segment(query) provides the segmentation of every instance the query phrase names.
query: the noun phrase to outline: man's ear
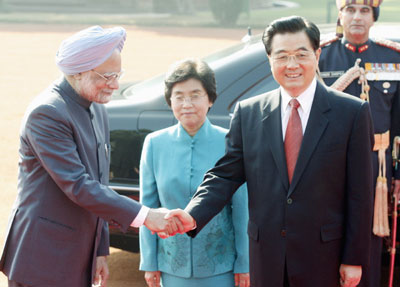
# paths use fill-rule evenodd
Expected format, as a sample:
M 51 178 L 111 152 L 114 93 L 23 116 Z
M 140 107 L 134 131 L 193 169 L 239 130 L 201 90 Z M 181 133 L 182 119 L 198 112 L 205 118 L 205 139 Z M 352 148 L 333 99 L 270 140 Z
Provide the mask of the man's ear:
M 320 56 L 321 52 L 321 48 L 318 48 L 315 52 L 316 58 L 318 63 Z
M 74 74 L 73 76 L 74 80 L 81 80 L 82 78 L 82 73 L 77 73 L 79 74 Z
M 272 59 L 271 55 L 269 55 L 267 54 L 268 59 L 270 67 L 272 67 Z
M 339 22 L 340 20 L 340 25 L 343 26 L 343 20 L 342 22 L 343 15 L 342 14 L 342 10 L 339 10 L 338 16 Z

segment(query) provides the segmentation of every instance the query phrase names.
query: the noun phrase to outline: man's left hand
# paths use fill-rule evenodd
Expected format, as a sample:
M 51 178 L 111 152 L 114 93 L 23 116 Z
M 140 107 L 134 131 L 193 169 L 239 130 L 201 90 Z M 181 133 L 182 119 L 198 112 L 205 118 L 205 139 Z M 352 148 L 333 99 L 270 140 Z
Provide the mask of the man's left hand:
M 109 271 L 106 258 L 108 258 L 105 256 L 98 256 L 96 259 L 96 269 L 93 287 L 106 287 L 106 282 L 109 276 Z
M 235 286 L 244 287 L 250 287 L 250 277 L 249 273 L 235 273 L 234 276 L 235 282 Z
M 361 279 L 362 273 L 362 268 L 361 266 L 351 265 L 342 264 L 341 263 L 339 273 L 340 271 L 340 286 L 345 287 L 356 287 L 359 283 Z

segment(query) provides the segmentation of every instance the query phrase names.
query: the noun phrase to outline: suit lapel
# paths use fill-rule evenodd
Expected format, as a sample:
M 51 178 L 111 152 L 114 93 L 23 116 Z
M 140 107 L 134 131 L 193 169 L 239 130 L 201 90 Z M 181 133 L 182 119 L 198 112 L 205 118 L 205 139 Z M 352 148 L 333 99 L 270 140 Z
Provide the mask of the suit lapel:
M 271 96 L 267 100 L 264 109 L 263 126 L 264 132 L 268 137 L 266 140 L 269 144 L 271 151 L 281 179 L 286 191 L 289 187 L 288 176 L 285 156 L 283 143 L 282 128 L 281 119 L 280 102 L 280 88 L 271 92 Z
M 290 196 L 293 191 L 298 183 L 315 149 L 329 122 L 327 117 L 323 114 L 330 110 L 330 106 L 329 102 L 327 98 L 327 92 L 325 87 L 321 83 L 317 82 L 317 86 L 310 114 L 305 132 L 299 154 L 294 173 L 293 177 L 292 182 L 289 188 L 288 196 Z

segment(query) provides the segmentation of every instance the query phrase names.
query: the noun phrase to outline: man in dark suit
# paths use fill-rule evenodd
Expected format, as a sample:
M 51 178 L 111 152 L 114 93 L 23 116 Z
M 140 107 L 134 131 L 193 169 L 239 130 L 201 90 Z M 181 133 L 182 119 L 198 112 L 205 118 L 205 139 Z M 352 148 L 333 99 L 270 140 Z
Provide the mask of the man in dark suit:
M 96 26 L 83 30 L 67 39 L 63 42 L 57 54 L 56 63 L 65 76 L 53 84 L 30 104 L 23 119 L 20 134 L 18 193 L 10 218 L 5 244 L 0 263 L 0 269 L 9 279 L 9 286 L 27 287 L 31 286 L 88 287 L 94 282 L 105 286 L 108 273 L 106 257 L 109 253 L 108 226 L 107 222 L 112 222 L 125 232 L 130 225 L 137 226 L 144 224 L 152 231 L 166 230 L 172 234 L 174 229 L 165 221 L 163 210 L 151 210 L 128 198 L 120 195 L 107 187 L 108 183 L 110 146 L 108 120 L 103 104 L 110 100 L 112 92 L 118 88 L 118 80 L 121 74 L 121 52 L 126 36 L 125 30 L 120 27 L 106 29 Z
M 171 211 L 167 218 L 175 216 L 180 219 L 191 236 L 195 236 L 213 216 L 219 212 L 243 182 L 247 182 L 249 198 L 250 277 L 252 287 L 281 286 L 311 287 L 356 286 L 360 280 L 362 271 L 368 261 L 370 230 L 372 222 L 372 163 L 369 155 L 374 141 L 371 118 L 368 103 L 326 87 L 316 80 L 316 72 L 320 53 L 318 28 L 303 18 L 295 16 L 274 21 L 264 32 L 263 40 L 274 77 L 281 87 L 277 90 L 240 102 L 236 107 L 227 138 L 226 153 L 207 174 L 195 195 L 184 211 L 178 210 Z

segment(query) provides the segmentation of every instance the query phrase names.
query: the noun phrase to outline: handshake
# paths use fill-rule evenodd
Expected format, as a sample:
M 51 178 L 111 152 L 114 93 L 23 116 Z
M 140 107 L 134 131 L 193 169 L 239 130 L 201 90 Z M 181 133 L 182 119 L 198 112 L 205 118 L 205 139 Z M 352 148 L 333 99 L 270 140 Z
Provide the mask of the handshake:
M 150 209 L 144 222 L 144 224 L 153 234 L 157 233 L 160 238 L 167 238 L 174 235 L 178 233 L 182 234 L 194 229 L 196 227 L 196 223 L 192 216 L 185 211 L 180 209 L 169 210 L 165 208 L 159 208 L 157 209 Z

